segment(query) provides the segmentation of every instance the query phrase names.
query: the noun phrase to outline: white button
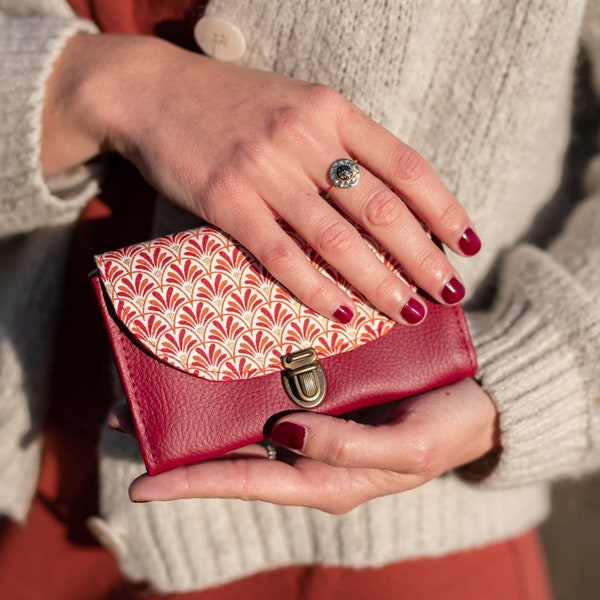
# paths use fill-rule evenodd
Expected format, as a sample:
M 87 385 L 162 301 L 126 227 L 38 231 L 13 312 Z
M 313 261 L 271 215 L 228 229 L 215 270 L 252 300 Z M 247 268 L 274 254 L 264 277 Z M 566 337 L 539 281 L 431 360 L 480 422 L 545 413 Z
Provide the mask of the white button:
M 105 520 L 95 516 L 90 516 L 86 522 L 87 528 L 97 541 L 108 550 L 116 557 L 120 557 L 126 554 L 127 550 L 126 544 L 122 537 L 113 530 Z
M 234 61 L 242 57 L 246 48 L 246 41 L 244 36 L 240 29 L 232 23 L 219 17 L 205 16 L 196 23 L 194 30 L 194 36 L 197 43 L 201 50 L 207 55 L 216 59 L 224 61 Z

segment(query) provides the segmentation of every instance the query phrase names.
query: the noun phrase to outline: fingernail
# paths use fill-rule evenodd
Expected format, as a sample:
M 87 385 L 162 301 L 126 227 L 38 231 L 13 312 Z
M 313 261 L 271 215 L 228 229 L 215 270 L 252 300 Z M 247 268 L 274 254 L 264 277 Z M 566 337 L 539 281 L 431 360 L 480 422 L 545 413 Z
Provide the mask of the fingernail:
M 459 241 L 459 247 L 464 254 L 468 256 L 472 256 L 476 254 L 481 248 L 481 242 L 479 238 L 472 228 L 467 228 Z
M 303 426 L 290 422 L 284 422 L 275 426 L 271 434 L 272 440 L 278 444 L 282 445 L 295 450 L 302 450 L 304 444 L 307 431 Z
M 453 277 L 448 281 L 443 289 L 441 294 L 444 301 L 449 304 L 453 304 L 457 303 L 462 300 L 465 294 L 465 289 L 461 282 L 457 278 Z
M 348 306 L 340 305 L 336 310 L 333 315 L 336 320 L 342 324 L 347 324 L 352 320 L 353 316 L 353 312 Z
M 401 315 L 404 320 L 410 324 L 416 324 L 423 320 L 425 313 L 425 307 L 419 302 L 415 298 L 410 298 L 401 311 Z
M 127 432 L 121 425 L 116 416 L 114 416 L 111 412 L 108 416 L 107 423 L 108 427 L 115 431 L 117 431 L 123 433 L 127 433 Z

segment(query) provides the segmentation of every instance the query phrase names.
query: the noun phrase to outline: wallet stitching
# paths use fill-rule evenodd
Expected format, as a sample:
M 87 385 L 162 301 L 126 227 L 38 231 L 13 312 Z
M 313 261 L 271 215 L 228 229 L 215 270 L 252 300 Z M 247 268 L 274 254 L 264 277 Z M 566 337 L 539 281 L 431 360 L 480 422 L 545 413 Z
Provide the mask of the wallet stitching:
M 468 356 L 471 367 L 471 371 L 476 371 L 478 367 L 476 357 L 469 330 L 466 323 L 462 309 L 455 309 L 453 312 L 458 327 L 462 334 L 462 341 Z
M 128 345 L 123 343 L 124 338 L 129 341 L 129 337 L 120 327 L 114 306 L 109 301 L 107 293 L 101 278 L 98 277 L 100 296 L 102 300 L 105 317 L 111 322 L 111 326 L 115 328 L 115 335 L 111 336 L 114 344 L 118 346 L 123 359 L 119 361 L 119 367 L 126 376 L 135 398 L 139 398 L 138 388 L 129 365 L 134 358 L 134 352 Z M 152 462 L 153 466 L 156 466 L 157 460 L 151 446 L 147 441 L 147 423 L 144 412 L 136 405 L 134 411 L 129 400 L 130 394 L 126 394 L 127 399 L 131 409 L 134 414 L 134 420 L 136 427 L 138 442 L 142 439 L 147 443 L 143 444 L 144 463 L 147 456 Z M 142 449 L 142 443 L 139 448 Z
M 127 371 L 127 376 L 130 384 L 133 389 L 135 398 L 139 398 L 138 387 L 134 379 L 132 372 L 129 367 L 129 363 L 133 358 L 133 354 L 122 342 L 123 333 L 119 328 L 117 338 L 117 343 L 119 344 L 121 351 L 126 358 L 122 366 L 123 370 Z M 141 433 L 144 440 L 147 439 L 146 433 L 147 429 L 144 411 L 140 411 L 136 405 L 136 419 L 135 419 L 139 429 L 138 433 Z M 156 458 L 150 444 L 144 444 L 144 449 L 154 465 L 157 463 Z

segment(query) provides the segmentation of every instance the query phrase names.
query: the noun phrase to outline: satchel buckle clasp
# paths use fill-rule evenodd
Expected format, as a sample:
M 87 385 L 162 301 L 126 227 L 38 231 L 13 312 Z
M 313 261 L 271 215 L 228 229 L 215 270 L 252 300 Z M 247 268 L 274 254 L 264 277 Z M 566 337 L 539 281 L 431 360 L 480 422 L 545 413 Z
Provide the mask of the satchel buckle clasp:
M 282 381 L 284 390 L 292 402 L 303 408 L 313 408 L 319 405 L 324 399 L 326 390 L 326 376 L 317 358 L 317 351 L 311 347 L 290 353 L 281 357 L 281 362 L 284 369 L 282 373 Z

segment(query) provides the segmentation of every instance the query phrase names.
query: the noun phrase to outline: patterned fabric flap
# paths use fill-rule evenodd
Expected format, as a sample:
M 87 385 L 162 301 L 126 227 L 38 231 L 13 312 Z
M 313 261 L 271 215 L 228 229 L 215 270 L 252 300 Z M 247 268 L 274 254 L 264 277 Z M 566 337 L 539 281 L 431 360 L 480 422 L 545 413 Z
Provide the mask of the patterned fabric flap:
M 280 356 L 312 346 L 321 358 L 348 351 L 381 337 L 395 325 L 393 321 L 375 309 L 292 231 L 286 228 L 315 266 L 349 293 L 358 309 L 349 325 L 342 325 L 319 315 L 299 302 L 269 275 L 265 268 L 229 236 L 210 226 L 204 226 L 95 256 L 100 275 L 117 316 L 143 347 L 162 361 L 185 372 L 213 381 L 246 379 L 282 371 Z M 386 265 L 403 277 L 398 265 L 365 235 L 365 240 Z

